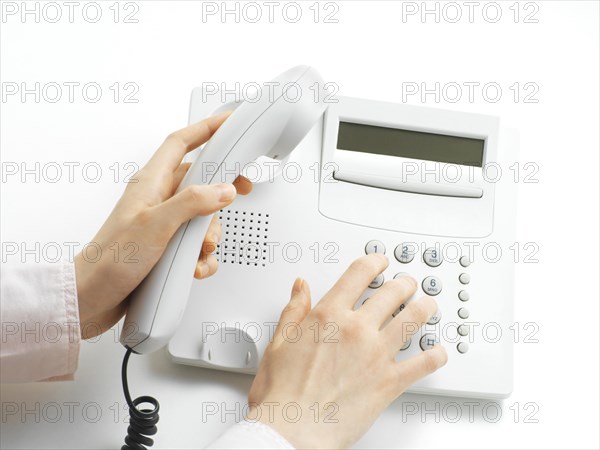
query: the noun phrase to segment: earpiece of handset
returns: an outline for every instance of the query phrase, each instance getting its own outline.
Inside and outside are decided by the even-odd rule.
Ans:
[[[193,184],[232,183],[244,166],[263,155],[280,160],[286,158],[320,118],[325,110],[324,100],[326,96],[323,80],[314,68],[307,66],[297,66],[285,72],[267,85],[260,94],[258,101],[242,103],[222,125],[204,147],[179,186],[178,192]],[[166,345],[176,331],[185,310],[193,281],[193,275],[203,241],[212,217],[196,217],[180,227],[168,244],[161,258],[145,279],[130,295],[128,310],[121,336],[121,343],[134,352],[143,354],[152,352]]]

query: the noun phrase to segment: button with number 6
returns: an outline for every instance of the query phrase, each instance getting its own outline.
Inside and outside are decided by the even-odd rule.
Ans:
[[[442,288],[442,283],[440,279],[434,276],[429,276],[424,279],[422,283],[422,288],[425,293],[432,296],[436,296],[441,292]]]

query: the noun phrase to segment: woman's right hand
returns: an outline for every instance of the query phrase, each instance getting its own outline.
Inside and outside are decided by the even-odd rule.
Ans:
[[[272,342],[267,349],[249,394],[248,420],[258,420],[272,427],[297,448],[347,448],[362,436],[386,407],[413,383],[443,366],[447,360],[446,350],[440,345],[397,363],[395,356],[404,343],[436,312],[437,306],[434,298],[427,296],[409,302],[405,308],[386,324],[398,307],[413,295],[417,288],[417,282],[408,276],[386,282],[360,309],[354,310],[354,305],[373,279],[387,267],[388,259],[379,253],[358,258],[312,310],[307,282],[298,278],[293,287],[290,301],[283,311]]]

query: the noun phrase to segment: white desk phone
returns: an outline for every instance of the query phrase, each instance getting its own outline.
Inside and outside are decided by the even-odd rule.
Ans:
[[[485,175],[491,166],[495,172],[516,161],[517,141],[513,133],[500,129],[497,117],[354,98],[329,96],[320,75],[310,66],[298,66],[284,73],[253,95],[253,101],[229,101],[223,96],[196,88],[191,95],[190,124],[223,110],[235,110],[200,152],[179,189],[194,183],[230,182],[242,173],[253,179],[263,168],[263,182],[255,184],[253,192],[219,213],[224,237],[216,252],[221,268],[210,280],[193,281],[194,266],[211,217],[198,217],[183,225],[173,238],[158,264],[133,294],[120,341],[132,352],[146,354],[167,345],[171,358],[177,363],[254,374],[296,277],[303,276],[311,286],[313,300],[318,300],[355,258],[370,252],[384,252],[391,262],[383,274],[377,277],[357,303],[357,308],[385,282],[398,274],[409,273],[421,283],[415,296],[435,295],[440,311],[398,351],[398,360],[412,356],[440,342],[450,354],[446,367],[412,386],[409,392],[480,398],[506,398],[512,390],[512,336],[508,333],[513,309],[514,262],[505,253],[514,240],[516,186],[506,178]],[[280,161],[280,177],[264,176],[265,168],[274,167],[261,161]],[[504,250],[504,255],[497,259],[497,249]]]

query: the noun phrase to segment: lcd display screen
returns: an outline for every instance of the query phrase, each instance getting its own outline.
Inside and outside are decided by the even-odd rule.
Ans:
[[[408,158],[471,166],[482,167],[485,140],[431,133],[345,122],[340,122],[339,126],[337,148],[343,150]]]

